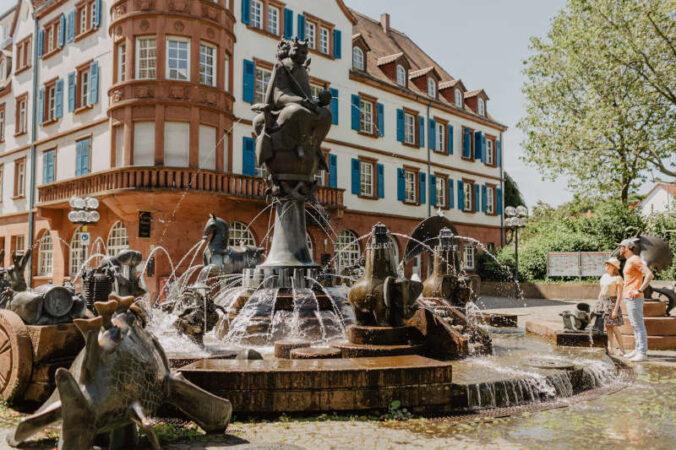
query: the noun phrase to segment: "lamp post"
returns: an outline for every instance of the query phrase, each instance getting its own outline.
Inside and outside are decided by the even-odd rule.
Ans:
[[[518,279],[518,229],[523,228],[526,226],[528,215],[528,210],[526,206],[521,205],[516,208],[512,206],[505,208],[505,213],[506,219],[504,223],[506,228],[512,230],[514,233],[515,249],[515,257],[514,278],[516,286],[516,296],[519,297],[520,293]]]
[[[69,204],[72,209],[68,214],[69,221],[75,224],[82,225],[82,230],[81,241],[83,245],[84,254],[83,255],[83,262],[86,261],[87,255],[87,247],[89,243],[89,234],[87,229],[87,225],[97,223],[100,219],[100,215],[97,209],[99,206],[99,202],[96,198],[90,197],[82,198],[74,196],[69,199]]]

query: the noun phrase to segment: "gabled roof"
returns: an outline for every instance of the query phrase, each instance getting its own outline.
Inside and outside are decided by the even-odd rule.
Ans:
[[[357,33],[352,36],[352,41],[354,46],[355,43],[360,43],[362,47],[363,47],[368,51],[372,50],[371,49],[367,42],[361,33]]]
[[[398,53],[387,56],[380,57],[377,61],[377,65],[380,66],[388,64],[396,61],[401,59],[404,60],[410,67],[410,64],[406,58],[403,52]]]
[[[464,97],[465,98],[471,98],[476,96],[482,92],[486,99],[490,99],[489,98],[483,89],[477,89],[479,90],[468,91],[470,92],[465,92]]]
[[[676,183],[669,183],[671,184],[663,183],[656,183],[646,195],[646,200],[651,193],[652,195],[652,192],[658,189],[662,189],[666,191],[667,193],[673,197],[676,197]]]
[[[425,68],[413,71],[411,71],[409,75],[409,79],[415,79],[426,75],[431,73],[435,74],[438,79],[442,79],[442,77],[434,66],[430,66]]]
[[[464,93],[465,90],[466,92],[466,87],[465,87],[463,82],[459,79],[455,79],[453,80],[443,81],[439,83],[439,89],[440,91],[445,89],[452,88],[453,88],[459,85]]]

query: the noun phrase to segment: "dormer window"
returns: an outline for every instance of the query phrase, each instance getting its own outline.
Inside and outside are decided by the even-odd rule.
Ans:
[[[364,53],[362,49],[358,47],[354,47],[353,49],[352,58],[352,64],[355,69],[363,71],[365,67],[364,62]]]
[[[402,86],[406,86],[407,84],[406,70],[405,69],[402,65],[397,65],[396,68],[396,83]]]
[[[432,78],[428,78],[427,82],[427,86],[428,96],[433,97],[431,98],[436,98],[436,90],[437,92],[436,86],[437,88],[436,83],[434,79]]]
[[[485,114],[485,103],[483,99],[479,97],[478,102],[478,114],[482,116],[486,115]]]
[[[454,91],[454,95],[455,105],[458,107],[462,108],[463,106],[463,95],[460,89],[455,89]]]

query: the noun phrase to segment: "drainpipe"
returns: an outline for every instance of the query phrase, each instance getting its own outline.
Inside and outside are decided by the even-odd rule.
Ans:
[[[39,74],[37,44],[37,40],[39,37],[39,19],[34,11],[34,31],[35,41],[33,47],[34,52],[32,73],[33,81],[31,138],[30,157],[29,194],[28,211],[29,209],[28,222],[28,241],[32,247],[34,238],[35,228],[34,222],[35,218],[34,205],[35,207],[36,169],[36,158],[37,124],[38,120],[37,115],[37,95],[39,87],[39,81],[38,76]],[[33,253],[32,251],[28,261],[29,270],[28,275],[27,285],[31,287],[33,278],[32,269],[32,261]]]
[[[503,176],[504,171],[503,168],[505,163],[504,158],[504,147],[503,134],[501,131],[500,136],[500,154],[501,152],[500,159],[501,162],[500,167],[500,178],[501,194],[502,198],[501,200],[503,208],[503,214],[500,215],[501,239],[501,247],[504,247],[505,243],[504,230],[504,210],[505,206],[504,197],[505,192]]]
[[[431,217],[432,214],[431,209],[432,208],[431,201],[431,193],[432,189],[431,182],[431,136],[429,132],[430,114],[430,110],[432,101],[430,99],[427,106],[425,129],[427,129],[428,138],[427,141],[427,181],[426,183],[428,192],[426,193],[428,209],[428,217]],[[432,132],[436,133],[436,129]]]

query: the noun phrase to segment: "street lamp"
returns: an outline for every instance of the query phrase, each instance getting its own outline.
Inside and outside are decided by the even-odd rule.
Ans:
[[[69,204],[72,209],[68,214],[69,221],[75,224],[82,225],[82,232],[80,236],[80,240],[83,245],[83,261],[87,260],[87,247],[89,243],[89,234],[87,229],[87,225],[97,223],[100,219],[100,215],[97,209],[99,206],[99,201],[95,198],[90,197],[82,198],[74,196],[69,199]]]
[[[516,286],[516,292],[517,298],[519,297],[518,268],[518,229],[523,228],[526,226],[528,215],[528,210],[526,206],[521,205],[515,208],[511,206],[505,208],[505,214],[506,218],[504,224],[505,228],[512,230],[514,232],[515,250],[515,257],[514,278]]]

